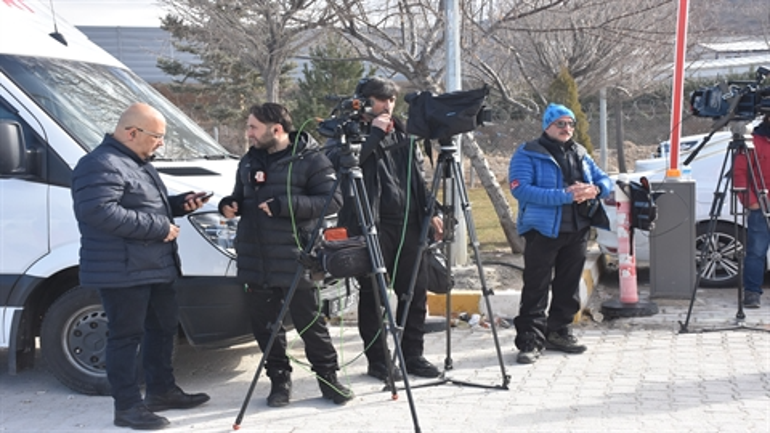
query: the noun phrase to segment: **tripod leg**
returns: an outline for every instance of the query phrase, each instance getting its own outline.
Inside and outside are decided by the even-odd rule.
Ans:
[[[725,154],[717,184],[709,213],[709,217],[708,228],[704,240],[696,256],[698,261],[696,268],[696,273],[694,287],[692,288],[691,297],[686,318],[684,323],[680,322],[680,333],[685,333],[689,332],[688,327],[692,312],[697,290],[700,284],[701,277],[708,264],[708,259],[715,249],[714,240],[714,236],[718,219],[723,207],[727,190],[730,183],[725,176],[727,167],[730,160],[730,151]]]
[[[304,272],[304,268],[300,265],[295,273],[292,283],[277,318],[267,344],[259,361],[258,366],[243,402],[233,427],[237,430],[242,422],[244,415],[252,396],[261,373],[265,365],[266,359],[274,344],[281,326],[289,308],[292,299],[296,291],[299,282]]]
[[[419,423],[406,369],[406,365],[400,343],[399,333],[393,313],[387,300],[387,285],[385,277],[386,270],[372,211],[370,207],[360,168],[354,168],[348,177],[353,183],[352,188],[356,205],[356,210],[360,226],[366,238],[367,248],[372,264],[372,269],[377,282],[377,287],[374,291],[374,296],[378,311],[383,307],[386,314],[387,320],[394,344],[394,349],[398,358],[409,403],[413,422],[416,432],[420,431]],[[392,371],[392,363],[388,354],[386,338],[382,337],[385,346],[386,362],[389,375],[389,386],[392,392],[392,398],[397,399],[396,388]],[[386,326],[383,321],[381,330],[385,331]]]
[[[503,381],[502,388],[507,389],[510,381],[510,377],[506,371],[498,336],[490,299],[488,297],[494,293],[488,287],[486,281],[481,257],[479,249],[479,243],[475,228],[475,224],[472,216],[470,203],[464,181],[461,166],[456,160],[452,165],[457,191],[459,193],[460,205],[465,219],[467,231],[470,239],[474,254],[483,294],[492,332]],[[447,266],[451,266],[451,261]]]
[[[447,272],[451,277],[451,250],[447,248],[454,239],[454,228],[457,222],[454,216],[454,206],[457,201],[455,190],[461,191],[461,203],[466,221],[468,230],[472,237],[487,310],[490,316],[493,316],[491,304],[487,295],[491,292],[487,288],[479,253],[476,235],[466,191],[459,166],[454,160],[451,153],[443,151],[439,157],[434,177],[431,191],[434,198],[439,186],[439,182],[443,182],[442,186],[443,198],[452,198],[441,208],[444,212],[444,234],[443,245],[445,249],[447,260]],[[488,386],[449,379],[442,375],[442,379],[417,386],[424,386],[440,384],[450,382],[470,386],[488,388],[507,389],[510,379],[505,370],[495,324],[493,319],[491,325],[503,379],[503,384],[499,386]],[[453,362],[451,354],[451,286],[446,295],[446,347],[445,372],[453,368]],[[422,252],[427,244],[427,230],[433,213],[429,211],[423,224],[422,239],[420,259],[424,258]],[[414,269],[410,283],[409,294],[413,293],[418,268]],[[455,189],[455,182],[462,186]]]
[[[432,183],[431,193],[428,199],[428,206],[424,220],[421,223],[418,248],[416,256],[416,261],[413,266],[408,288],[406,292],[401,298],[403,302],[401,319],[398,324],[400,329],[405,329],[409,311],[413,300],[418,278],[428,246],[429,241],[428,236],[431,223],[436,208],[435,191],[436,191],[443,176],[434,176]],[[436,168],[436,172],[442,172],[444,165],[443,158],[439,158]],[[450,316],[446,315],[446,326],[449,330],[449,322]],[[447,367],[445,364],[445,369],[451,369],[451,366]]]

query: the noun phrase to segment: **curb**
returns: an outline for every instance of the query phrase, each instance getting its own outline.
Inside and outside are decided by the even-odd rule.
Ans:
[[[590,298],[606,265],[604,257],[597,246],[593,245],[589,247],[580,284],[580,294],[581,308],[575,317],[575,322],[580,321],[587,306]],[[450,313],[457,314],[464,312],[471,314],[480,314],[487,311],[486,302],[480,290],[452,290],[450,297]],[[494,314],[502,318],[511,319],[517,316],[520,300],[521,288],[516,289],[496,290],[488,298]],[[447,311],[446,304],[447,295],[428,293],[428,311],[430,316],[445,316]]]

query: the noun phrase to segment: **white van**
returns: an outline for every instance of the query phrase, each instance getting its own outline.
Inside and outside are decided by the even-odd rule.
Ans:
[[[39,335],[41,354],[50,371],[69,388],[87,394],[108,394],[105,368],[106,318],[96,291],[83,289],[78,284],[79,236],[70,193],[71,172],[80,158],[100,143],[104,134],[112,130],[121,112],[132,102],[143,101],[163,112],[167,122],[165,144],[157,153],[155,164],[171,194],[189,191],[214,191],[214,197],[198,212],[176,220],[181,229],[178,240],[183,276],[178,282],[180,309],[180,329],[192,345],[220,347],[253,340],[243,303],[244,289],[232,278],[237,274],[232,243],[237,222],[222,219],[215,208],[221,198],[232,191],[238,161],[172,104],[112,56],[88,40],[86,36],[57,17],[57,33],[47,2],[28,1],[0,3],[0,350],[7,350],[10,374],[32,366]],[[346,297],[333,287],[322,293],[326,309],[339,309]]]

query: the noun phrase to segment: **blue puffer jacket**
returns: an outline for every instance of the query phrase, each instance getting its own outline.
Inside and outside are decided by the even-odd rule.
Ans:
[[[518,202],[517,231],[521,235],[531,230],[536,230],[545,236],[556,238],[559,233],[563,205],[573,202],[573,194],[566,191],[562,171],[557,162],[539,140],[548,139],[544,136],[539,139],[522,144],[515,152],[510,162],[509,171],[509,179],[511,192]],[[595,163],[582,145],[575,143],[582,165],[584,181],[598,186],[601,192],[597,198],[605,198],[612,190],[612,180]],[[600,227],[608,229],[608,224],[601,223]],[[604,214],[603,208],[600,212]]]
[[[87,287],[112,288],[171,282],[181,273],[176,241],[164,242],[174,217],[183,215],[184,194],[170,197],[155,168],[110,135],[106,135],[102,143],[93,151],[80,160],[73,172],[72,191],[75,212],[81,235],[80,262],[80,284]]]

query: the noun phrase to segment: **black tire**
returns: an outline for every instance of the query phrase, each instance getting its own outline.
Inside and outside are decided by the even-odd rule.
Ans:
[[[705,265],[701,268],[700,279],[700,286],[712,288],[727,287],[738,287],[738,251],[742,252],[745,247],[736,237],[735,225],[722,221],[717,221],[713,235],[711,248],[707,248]],[[709,227],[708,223],[698,224],[696,231],[696,262],[700,267],[701,251],[704,245]],[[738,235],[745,240],[745,228],[744,233]]]
[[[42,356],[51,373],[66,386],[77,392],[90,395],[110,395],[110,388],[106,375],[107,318],[97,290],[83,288],[78,286],[66,292],[53,303],[46,313],[41,328],[41,350]]]

